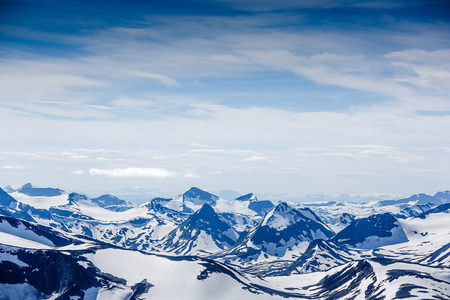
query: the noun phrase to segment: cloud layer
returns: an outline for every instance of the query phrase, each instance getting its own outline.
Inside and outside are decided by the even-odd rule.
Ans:
[[[210,1],[202,11],[191,5],[176,11],[174,7],[144,6],[133,8],[118,1],[116,11],[90,10],[90,4],[78,5],[75,14],[54,6],[39,17],[31,10],[18,8],[16,20],[3,21],[0,69],[0,131],[2,143],[0,179],[7,184],[19,185],[29,181],[75,189],[150,185],[168,189],[181,190],[193,185],[214,189],[231,188],[248,192],[390,193],[431,192],[447,188],[449,175],[450,89],[450,22],[438,13],[441,1],[351,1],[324,0],[307,2],[289,1],[261,1],[255,6],[249,1]],[[48,26],[38,22],[42,16]]]

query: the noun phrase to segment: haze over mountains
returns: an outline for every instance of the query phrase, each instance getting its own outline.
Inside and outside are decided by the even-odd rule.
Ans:
[[[57,188],[40,188],[27,184],[16,190],[10,188],[0,189],[0,294],[5,299],[42,299],[48,297],[59,299],[175,299],[181,296],[185,299],[280,299],[286,297],[305,299],[383,299],[420,297],[446,299],[450,290],[450,194],[447,190],[431,196],[421,194],[402,199],[362,202],[332,202],[290,203],[259,200],[253,193],[242,195],[231,201],[194,187],[173,198],[155,198],[141,204],[135,204],[111,195],[90,198],[81,194],[67,192]]]

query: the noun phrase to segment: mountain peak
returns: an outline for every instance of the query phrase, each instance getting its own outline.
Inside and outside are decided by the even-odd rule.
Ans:
[[[267,226],[279,230],[283,230],[291,225],[307,219],[303,214],[298,211],[294,209],[285,202],[281,202],[273,208],[270,212],[266,214],[260,226]]]
[[[288,212],[293,210],[294,209],[285,202],[282,202],[275,206],[274,211],[274,212],[281,213]]]
[[[187,201],[191,202],[197,205],[202,205],[206,203],[211,205],[215,205],[216,201],[220,198],[219,197],[208,192],[202,190],[196,187],[192,187],[181,195],[184,202]]]
[[[253,202],[258,201],[257,197],[252,193],[248,193],[248,194],[243,195],[235,199],[235,200],[240,201],[248,201]]]
[[[221,220],[214,210],[209,204],[205,203],[202,207],[185,221],[167,235],[164,239],[161,245],[166,251],[187,254],[209,254],[230,247],[235,243],[239,236],[228,224]]]
[[[22,188],[22,189],[33,188],[32,184],[31,183],[27,183],[23,185]]]
[[[386,245],[396,244],[408,241],[403,229],[395,217],[390,213],[380,213],[382,214],[377,214],[364,218],[354,220],[350,225],[345,228],[333,237],[332,241],[343,244],[346,244],[355,247],[365,249],[371,249]]]
[[[0,189],[0,203],[2,206],[6,206],[9,207],[11,203],[16,202],[17,202],[16,199],[15,199],[12,197],[1,188]]]
[[[86,200],[88,199],[87,196],[81,194],[75,193],[70,193],[68,197],[69,206],[70,205],[78,205],[77,202],[81,200]]]
[[[209,204],[205,203],[198,212],[199,215],[208,215],[215,214],[215,211],[214,210]]]

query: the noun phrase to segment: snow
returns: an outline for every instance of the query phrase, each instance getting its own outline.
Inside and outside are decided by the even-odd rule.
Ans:
[[[391,236],[387,237],[372,236],[368,237],[362,243],[358,243],[354,246],[357,248],[366,249],[372,249],[387,245],[403,243],[408,241],[408,240],[401,226],[398,226],[391,229]],[[397,221],[396,224],[398,225]]]
[[[0,252],[0,262],[4,261],[8,261],[17,265],[20,267],[28,267],[28,265],[17,258],[17,256],[13,255],[12,255],[9,253]]]
[[[61,195],[49,197],[41,196],[29,196],[25,194],[18,192],[17,192],[10,193],[11,196],[20,202],[24,203],[39,209],[48,209],[53,206],[58,206],[68,204],[68,194],[66,193]]]
[[[185,299],[208,300],[213,299],[217,300],[240,299],[286,299],[278,296],[271,296],[267,294],[255,294],[243,289],[243,285],[231,277],[221,273],[211,273],[208,278],[202,280],[196,279],[204,268],[196,261],[172,261],[166,258],[152,255],[146,255],[142,253],[115,249],[99,250],[96,254],[86,254],[85,256],[90,260],[103,272],[109,273],[127,280],[127,285],[131,286],[145,279],[154,286],[150,288],[148,293],[141,296],[140,298],[147,299]],[[255,281],[262,284],[261,280],[254,278]]]
[[[39,242],[20,237],[19,237],[15,235],[3,232],[0,232],[0,243],[6,245],[19,247],[37,249],[51,249],[52,247],[47,244],[39,243]]]
[[[274,209],[268,213],[265,218],[261,225],[262,226],[268,226],[275,229],[280,230],[278,231],[285,229],[291,224],[291,220],[287,217],[283,216],[280,214],[275,214]]]
[[[34,287],[27,283],[23,283],[21,284],[0,284],[0,295],[1,299],[5,299],[6,300],[10,299],[31,300],[41,299],[41,295],[38,292]]]
[[[44,237],[36,234],[34,231],[27,229],[24,225],[20,223],[17,228],[11,226],[6,220],[0,223],[0,242],[4,244],[9,245],[21,247],[41,249],[47,249],[55,246],[51,241]]]

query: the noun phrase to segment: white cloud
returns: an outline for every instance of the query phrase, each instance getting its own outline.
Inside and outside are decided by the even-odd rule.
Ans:
[[[233,155],[245,155],[259,153],[254,151],[249,150],[231,149],[192,149],[194,150],[189,150],[186,152],[193,153],[210,154],[214,154]]]
[[[128,168],[102,169],[92,168],[88,171],[90,175],[100,175],[110,177],[145,177],[162,178],[166,178],[176,176],[176,173],[164,169],[156,168],[143,168],[132,167]]]
[[[76,153],[65,151],[64,150],[61,154],[61,156],[67,157],[68,159],[73,160],[84,160],[89,158],[89,156],[84,155]]]
[[[410,72],[405,74],[405,72],[400,72],[394,80],[401,82],[405,82],[417,86],[431,88],[448,92],[449,88],[448,83],[450,80],[450,49],[444,49],[433,51],[427,51],[419,49],[410,49],[408,50],[392,52],[385,55],[385,57],[392,60],[392,65],[399,67]]]
[[[7,166],[2,166],[0,167],[1,169],[14,170],[27,169],[23,166],[19,165],[5,165]]]
[[[271,160],[264,156],[250,156],[252,157],[243,158],[242,161],[255,162],[271,162]]]
[[[190,171],[186,171],[185,173],[184,171],[183,177],[188,178],[199,178],[201,177],[197,175]]]
[[[81,175],[85,173],[83,170],[75,170],[70,173],[76,175]]]

